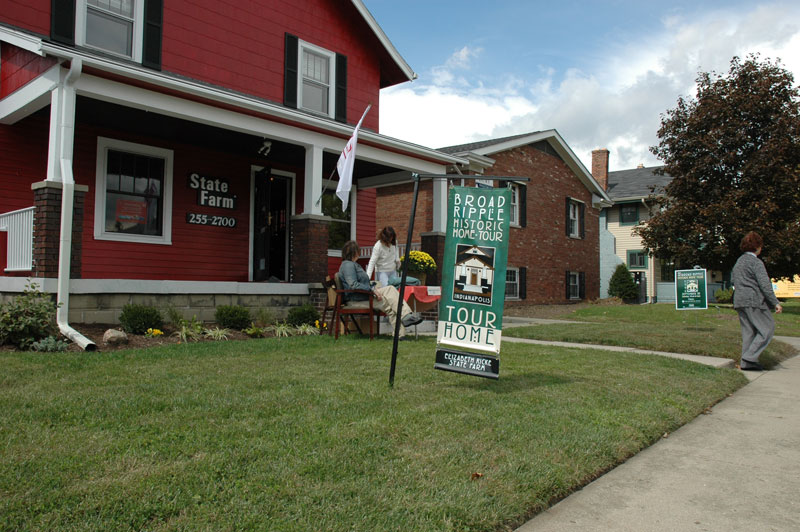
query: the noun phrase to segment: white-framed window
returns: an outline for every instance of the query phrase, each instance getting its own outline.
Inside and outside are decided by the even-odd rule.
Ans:
[[[322,214],[332,218],[331,222],[328,229],[328,244],[329,256],[334,256],[336,252],[339,252],[347,240],[355,239],[355,221],[357,189],[355,185],[351,189],[348,207],[346,211],[342,211],[342,202],[336,194],[336,189],[338,182],[324,180],[323,185],[325,189],[322,195]]]
[[[173,184],[173,151],[165,149],[102,137],[98,137],[96,172],[94,235],[96,239],[171,245],[172,194]]]
[[[505,294],[505,300],[514,299],[519,299],[520,293],[520,277],[518,268],[511,267],[507,267],[506,273]]]
[[[511,192],[511,202],[509,211],[510,217],[510,225],[520,226],[520,189],[519,185],[514,183],[510,183],[508,187]]]
[[[569,299],[580,299],[580,276],[579,272],[569,272]]]
[[[336,66],[336,54],[318,46],[299,40],[298,53],[298,108],[333,117],[335,109]]]
[[[144,17],[144,0],[77,0],[76,7],[76,27],[75,36],[77,44],[86,46],[131,59],[138,62],[142,61]]]
[[[578,202],[574,201],[570,201],[569,206],[569,234],[571,237],[580,238],[580,206]]]

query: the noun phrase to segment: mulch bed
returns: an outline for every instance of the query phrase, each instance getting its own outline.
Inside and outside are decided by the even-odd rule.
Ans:
[[[99,324],[69,324],[77,331],[97,345],[97,351],[114,351],[126,349],[139,349],[180,343],[180,339],[168,328],[162,329],[165,335],[157,337],[147,337],[143,335],[128,334],[128,343],[115,345],[103,343],[103,336],[108,329],[122,330],[119,325]],[[246,334],[240,331],[230,330],[227,335],[229,340],[241,340],[249,338]],[[70,344],[69,351],[81,351],[82,349],[75,344]],[[213,339],[204,338],[199,338],[197,342],[214,341]]]

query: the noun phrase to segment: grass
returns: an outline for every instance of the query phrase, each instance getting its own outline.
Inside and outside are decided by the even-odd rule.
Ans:
[[[687,310],[679,311],[671,304],[649,305],[594,305],[571,312],[566,308],[561,318],[585,322],[580,324],[553,324],[511,328],[504,331],[504,335],[533,339],[634,347],[646,349],[728,358],[738,361],[741,353],[741,334],[737,313],[730,306],[712,305],[706,310]],[[800,336],[800,302],[786,302],[783,313],[773,315],[776,319],[776,335]],[[796,354],[792,346],[774,340],[762,355],[761,361],[769,367]]]
[[[88,354],[0,353],[0,530],[28,531],[187,530],[310,530],[487,531],[509,530],[691,419],[747,382],[740,373],[661,357],[505,343],[502,350],[500,380],[494,381],[433,370],[435,341],[431,338],[401,344],[394,389],[387,387],[391,342],[383,338],[372,341],[350,336],[335,341],[323,336],[173,345],[140,351]]]

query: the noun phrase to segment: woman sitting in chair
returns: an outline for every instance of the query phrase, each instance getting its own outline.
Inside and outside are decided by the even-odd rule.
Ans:
[[[398,305],[399,293],[395,287],[391,286],[376,287],[371,284],[369,278],[361,265],[356,262],[360,250],[358,244],[352,240],[345,243],[342,249],[342,255],[343,261],[340,267],[339,272],[342,283],[344,289],[355,289],[371,291],[376,300],[374,307],[386,314],[394,331],[396,320],[396,310]],[[413,314],[411,309],[407,303],[403,301],[401,325],[399,335],[400,339],[405,336],[405,328],[422,322],[423,318],[418,315]],[[363,301],[368,300],[368,294],[351,293],[345,294],[345,301]]]

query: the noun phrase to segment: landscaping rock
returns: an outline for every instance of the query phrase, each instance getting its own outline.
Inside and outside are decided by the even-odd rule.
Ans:
[[[109,329],[104,332],[103,338],[103,343],[110,345],[114,345],[127,344],[129,340],[127,334],[122,331],[114,329]]]

